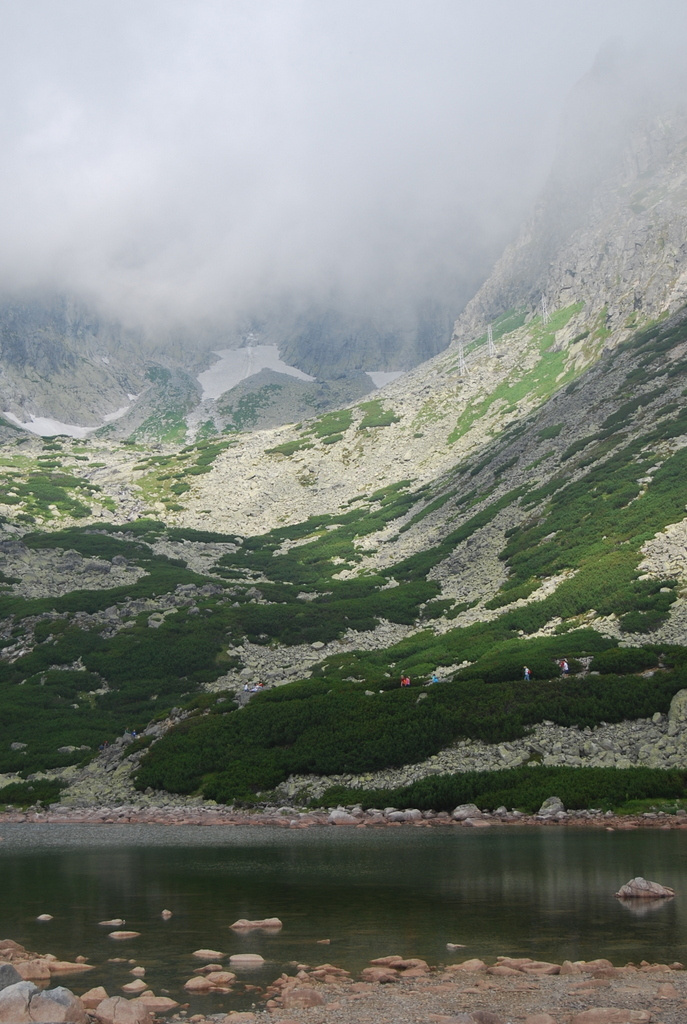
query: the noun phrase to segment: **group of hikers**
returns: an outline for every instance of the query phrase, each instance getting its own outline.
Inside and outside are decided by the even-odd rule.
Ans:
[[[401,687],[409,687],[411,683],[410,677],[406,672],[401,675],[400,683]],[[439,678],[436,672],[431,675],[432,676],[428,684],[425,685],[432,685],[440,682]]]
[[[557,662],[562,678],[570,674],[570,667],[567,658],[562,658]],[[523,665],[523,677],[525,681],[531,681],[533,677],[531,669],[527,665]],[[400,678],[400,683],[401,687],[409,687],[411,684],[410,676],[404,672]],[[439,682],[438,676],[435,671],[427,685],[431,685]]]
[[[564,658],[557,662],[561,672],[561,676],[567,676],[570,671],[568,659]],[[523,677],[525,681],[529,681],[533,678],[532,673],[529,667],[525,665],[523,668]]]

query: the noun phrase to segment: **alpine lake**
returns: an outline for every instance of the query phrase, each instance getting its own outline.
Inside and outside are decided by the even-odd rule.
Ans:
[[[87,973],[55,979],[77,993],[101,984],[114,996],[131,977],[132,961],[146,968],[145,980],[158,995],[166,994],[205,1013],[249,1008],[257,999],[253,991],[189,998],[182,985],[203,962],[192,956],[195,949],[260,953],[266,963],[256,970],[236,970],[240,982],[263,987],[299,963],[331,963],[357,973],[373,958],[390,954],[422,957],[434,966],[476,957],[492,960],[499,954],[550,960],[608,958],[614,963],[687,961],[687,830],[539,827],[354,829],[333,827],[300,829],[247,826],[75,825],[0,824],[0,891],[2,898],[2,938],[11,938],[32,950],[71,960],[82,954],[96,967]],[[675,899],[623,904],[613,894],[637,874],[675,888]],[[281,931],[236,933],[229,926],[239,918],[258,919],[277,916],[284,922]],[[123,917],[126,929],[141,932],[137,938],[114,942],[99,921]],[[40,914],[53,914],[53,921],[37,922]],[[162,920],[162,909],[172,910],[172,919]],[[447,951],[447,943],[462,944],[463,948]]]

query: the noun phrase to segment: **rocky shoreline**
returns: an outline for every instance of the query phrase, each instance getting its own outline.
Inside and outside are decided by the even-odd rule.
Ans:
[[[231,807],[202,805],[146,807],[131,805],[74,808],[57,805],[45,810],[6,810],[0,813],[0,824],[89,824],[93,825],[114,824],[197,826],[269,826],[294,829],[316,827],[383,828],[404,826],[418,828],[458,827],[484,829],[492,827],[525,826],[540,826],[594,827],[609,830],[623,830],[643,828],[687,830],[687,811],[680,809],[673,814],[661,811],[622,816],[596,809],[566,811],[556,796],[545,801],[537,814],[526,814],[501,808],[493,812],[483,811],[471,804],[459,805],[452,813],[392,808],[364,810],[358,805],[322,810],[304,811],[294,807],[265,807],[254,810],[237,810]]]
[[[38,1020],[78,1024],[153,1024],[154,1020],[177,1024],[188,1021],[198,1024],[319,1024],[415,1024],[426,1021],[435,1024],[655,1024],[683,1024],[687,1007],[687,973],[681,963],[630,963],[617,968],[608,960],[550,962],[499,956],[490,964],[477,958],[435,967],[420,958],[392,955],[373,959],[356,980],[349,972],[326,962],[317,966],[294,964],[293,974],[283,973],[266,987],[250,986],[255,1002],[248,1012],[211,1013],[191,1012],[189,1004],[154,995],[144,980],[145,968],[137,965],[130,972],[136,979],[122,986],[125,995],[110,995],[101,985],[87,990],[79,997],[64,987],[46,988],[52,978],[90,970],[89,957],[79,957],[75,963],[60,962],[53,955],[32,953],[10,939],[0,941],[0,1024],[22,1024]],[[238,978],[219,963],[203,963],[184,986],[188,992],[231,991]],[[193,954],[200,962],[224,957],[214,950],[198,950]]]

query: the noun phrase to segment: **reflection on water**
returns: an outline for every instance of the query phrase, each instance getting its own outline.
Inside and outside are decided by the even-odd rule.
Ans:
[[[76,991],[102,983],[113,993],[127,979],[130,965],[105,964],[109,957],[130,957],[146,967],[146,979],[158,993],[165,989],[175,996],[198,963],[189,955],[197,948],[260,953],[269,963],[258,973],[239,975],[258,984],[271,981],[289,961],[316,963],[327,961],[357,971],[372,957],[393,953],[444,963],[475,956],[524,955],[557,961],[605,956],[618,963],[630,960],[684,960],[687,955],[685,900],[663,900],[653,913],[631,913],[614,895],[621,885],[638,874],[687,893],[687,831],[610,832],[567,828],[540,828],[351,830],[335,828],[290,831],[277,828],[49,825],[4,825],[0,827],[0,885],[3,913],[2,937],[13,938],[29,948],[70,959],[83,952],[99,969],[66,983]],[[228,928],[236,919],[273,917],[285,922],[282,932],[235,934]],[[142,936],[130,942],[114,943],[96,922],[117,917]],[[42,912],[55,916],[47,925],[34,920]],[[465,944],[465,948],[449,954],[446,942]],[[164,907],[174,911],[170,921],[160,919]],[[227,1007],[232,1001],[215,997],[214,1005]],[[207,1009],[212,1000],[194,1003]]]

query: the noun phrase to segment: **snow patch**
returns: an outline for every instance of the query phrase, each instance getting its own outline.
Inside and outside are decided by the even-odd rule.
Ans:
[[[11,412],[2,412],[3,417],[20,427],[33,433],[42,436],[65,435],[77,438],[84,438],[96,428],[62,423],[51,418],[31,416],[29,421],[23,422]]]
[[[280,360],[278,347],[274,345],[259,345],[236,349],[221,350],[214,352],[220,359],[196,378],[203,388],[202,400],[215,399],[233,388],[242,381],[264,369],[269,369],[307,381],[312,381],[316,379]]]
[[[48,417],[37,417],[31,416],[29,421],[23,422],[11,412],[2,412],[2,416],[16,425],[32,433],[42,436],[64,435],[81,439],[85,438],[102,424],[95,426],[88,427],[72,424],[67,424]],[[108,423],[121,418],[131,407],[127,405],[103,416],[103,423]]]
[[[404,371],[366,371],[376,388],[381,388],[402,376]]]

